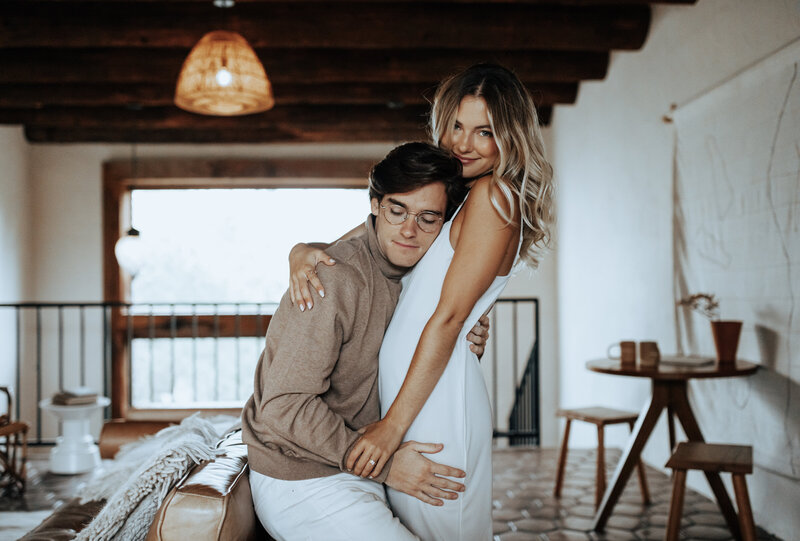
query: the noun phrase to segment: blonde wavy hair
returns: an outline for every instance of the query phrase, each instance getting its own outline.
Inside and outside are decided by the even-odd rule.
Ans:
[[[477,64],[441,82],[436,92],[430,119],[431,136],[436,146],[446,142],[455,123],[458,108],[465,95],[483,98],[487,105],[489,120],[499,152],[498,160],[493,169],[492,186],[497,186],[511,209],[518,207],[522,218],[523,238],[519,256],[532,268],[536,268],[543,253],[550,246],[552,228],[554,221],[552,167],[545,157],[544,148],[537,112],[530,94],[518,78],[510,70],[495,64]],[[492,203],[503,218],[510,224],[515,222],[514,215],[508,213],[493,192]]]

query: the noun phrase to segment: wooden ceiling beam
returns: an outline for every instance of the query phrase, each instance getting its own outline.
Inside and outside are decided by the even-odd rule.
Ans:
[[[477,43],[485,50],[532,50],[607,51],[611,49],[636,50],[644,44],[650,22],[650,7],[645,5],[601,5],[571,6],[519,4],[463,4],[454,9],[452,4],[432,3],[373,3],[367,10],[362,2],[303,2],[301,14],[295,2],[243,3],[231,9],[216,9],[209,3],[169,3],[109,2],[44,3],[25,0],[6,0],[0,4],[0,47],[92,48],[97,47],[167,47],[190,48],[208,31],[224,29],[240,32],[255,47],[300,48],[405,49],[429,48],[459,50],[472,47]]]
[[[137,106],[148,107],[173,105],[174,84],[153,84],[137,83],[124,85],[108,83],[89,84],[69,83],[65,84],[0,84],[0,108],[25,109],[41,108],[45,106],[82,106],[86,107],[109,106]],[[292,105],[387,105],[391,107],[425,104],[432,100],[437,82],[424,83],[332,83],[323,85],[313,84],[277,84],[274,89],[277,107]],[[531,85],[529,89],[537,105],[569,104],[574,103],[577,93],[577,83],[541,83]]]
[[[301,50],[279,49],[262,49],[257,52],[276,88],[282,84],[372,83],[430,84],[477,62],[494,61],[512,69],[522,81],[531,86],[536,82],[567,83],[604,78],[607,72],[609,53],[587,52],[506,51],[498,52],[475,50],[358,51],[335,49]],[[77,83],[125,83],[174,84],[188,51],[177,49],[126,49],[0,49],[0,83],[50,83],[54,84]]]
[[[305,130],[275,129],[207,130],[179,129],[149,130],[131,130],[112,128],[74,128],[28,125],[24,131],[27,140],[32,143],[141,143],[164,144],[176,143],[195,144],[247,144],[270,143],[315,142],[331,143],[336,142],[398,142],[428,139],[424,128],[400,127],[391,130],[383,129],[370,129],[364,126],[344,128],[309,128]]]
[[[349,107],[336,114],[329,108],[303,108],[316,110],[313,114],[292,112],[270,116],[270,112],[243,117],[202,117],[173,109],[135,112],[129,111],[121,118],[115,114],[98,115],[96,109],[80,109],[56,111],[16,111],[0,110],[0,123],[25,124],[25,132],[29,142],[42,143],[98,142],[119,143],[254,143],[279,142],[346,142],[427,140],[427,107],[416,106],[395,110],[364,107]],[[538,107],[540,123],[548,125],[552,114],[552,106]]]
[[[134,130],[139,129],[221,129],[267,129],[273,127],[305,127],[328,126],[383,128],[391,129],[397,126],[425,126],[428,119],[429,109],[428,105],[413,105],[392,109],[385,106],[326,106],[288,106],[252,115],[222,117],[193,114],[174,107],[155,107],[136,110],[120,107],[46,107],[39,109],[0,109],[0,124],[30,124],[51,126],[93,128],[114,127]]]
[[[401,127],[375,129],[362,126],[356,127],[328,127],[308,128],[303,130],[291,129],[197,130],[192,129],[132,130],[112,128],[70,128],[46,126],[28,125],[24,131],[27,140],[32,143],[139,143],[168,144],[172,143],[199,144],[243,144],[305,142],[335,143],[344,142],[389,142],[396,143],[419,140],[423,141],[429,139],[426,130],[421,127]],[[549,123],[551,108],[540,109],[540,117],[545,125]]]
[[[265,129],[276,127],[290,127],[341,126],[345,128],[362,126],[374,128],[391,128],[395,126],[425,126],[429,107],[417,105],[393,109],[382,106],[288,106],[257,114],[231,117],[199,115],[187,112],[175,107],[163,107],[145,108],[139,111],[121,107],[47,107],[40,109],[0,109],[0,124],[32,124],[59,127],[101,128],[110,127],[133,130],[184,129],[216,129],[220,130]]]
[[[694,4],[698,0],[435,0],[439,3],[452,4],[541,4],[571,6],[621,5],[632,4],[638,5],[661,4]],[[236,4],[255,3],[290,3],[302,4],[310,2],[315,3],[320,0],[236,0]],[[208,3],[209,0],[136,0],[140,3],[152,2],[161,4]],[[361,3],[366,4],[389,3],[397,3],[399,0],[327,0],[331,3]],[[27,0],[31,3],[36,2],[42,4],[65,3],[74,3],[81,0]],[[430,3],[430,0],[402,0],[403,3],[411,4],[416,3]],[[105,0],[106,3],[130,3],[131,0]]]

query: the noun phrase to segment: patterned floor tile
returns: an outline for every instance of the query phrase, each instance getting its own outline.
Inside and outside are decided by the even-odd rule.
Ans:
[[[519,520],[514,522],[518,530],[534,533],[543,533],[553,531],[559,528],[555,520],[537,519],[530,518],[528,519]]]

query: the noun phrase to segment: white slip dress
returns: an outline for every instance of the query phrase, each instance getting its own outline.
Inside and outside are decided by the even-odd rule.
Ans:
[[[477,302],[462,328],[451,357],[440,379],[403,440],[444,444],[443,451],[425,456],[436,462],[459,468],[466,472],[465,491],[455,500],[444,500],[444,506],[433,506],[406,494],[387,487],[387,495],[392,509],[406,527],[423,541],[489,541],[492,537],[492,417],[490,401],[477,356],[470,351],[466,336],[479,319],[496,301],[509,279],[519,267],[518,255],[511,273],[505,276],[498,276]],[[382,418],[395,399],[405,378],[422,332],[439,301],[445,276],[454,254],[450,241],[451,220],[444,224],[441,233],[415,268],[402,279],[403,287],[394,315],[385,334],[379,357],[379,391]]]

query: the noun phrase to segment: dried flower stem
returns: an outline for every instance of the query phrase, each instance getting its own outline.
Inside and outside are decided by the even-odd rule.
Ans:
[[[698,312],[710,320],[718,319],[719,315],[719,303],[713,294],[703,293],[698,293],[687,296],[677,302],[678,305],[688,307]]]

